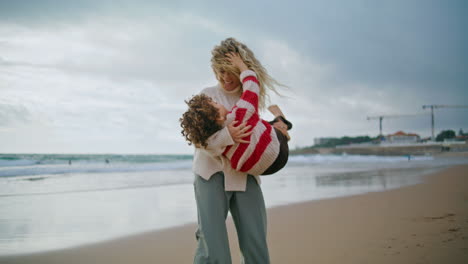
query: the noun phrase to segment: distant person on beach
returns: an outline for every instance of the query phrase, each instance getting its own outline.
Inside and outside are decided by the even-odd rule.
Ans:
[[[238,123],[232,122],[216,132],[217,128],[209,133],[215,133],[205,141],[206,147],[195,147],[193,162],[193,170],[195,174],[194,188],[198,214],[198,228],[196,232],[196,236],[198,243],[193,263],[232,263],[226,226],[226,220],[229,210],[236,226],[241,254],[244,263],[270,263],[267,241],[267,220],[265,204],[261,189],[259,176],[233,170],[230,166],[223,165],[223,153],[227,146],[242,143],[250,143],[245,138],[250,135],[248,122]],[[258,102],[258,107],[263,110],[268,92],[276,92],[275,86],[280,85],[267,72],[247,46],[232,38],[224,40],[212,50],[211,66],[218,81],[218,85],[203,89],[200,93],[209,96],[212,100],[228,109],[232,109],[241,98],[243,86],[239,78],[240,70],[233,66],[227,55],[233,52],[238,53],[248,68],[254,72],[259,83]],[[277,122],[273,126],[281,130],[282,122]]]
[[[268,122],[260,119],[258,111],[258,99],[260,88],[255,72],[250,71],[237,53],[230,53],[226,55],[229,61],[241,72],[240,77],[242,84],[243,92],[240,99],[230,112],[221,104],[217,103],[210,97],[204,94],[196,95],[186,102],[189,107],[180,120],[183,128],[182,133],[188,142],[200,148],[207,147],[207,139],[225,126],[233,122],[240,123],[245,121],[249,125],[244,128],[250,134],[246,140],[250,140],[249,143],[235,143],[227,145],[221,156],[223,160],[223,165],[228,166],[235,170],[253,175],[269,175],[277,172],[286,165],[289,153],[288,141],[290,137],[287,131],[293,126],[284,116],[277,105],[269,107],[275,116],[275,120]],[[271,126],[279,121],[280,129]]]

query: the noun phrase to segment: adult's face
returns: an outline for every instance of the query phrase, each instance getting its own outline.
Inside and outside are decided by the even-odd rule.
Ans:
[[[218,73],[218,77],[222,87],[227,91],[232,91],[234,90],[241,85],[241,83],[238,76],[237,75],[230,72],[225,71],[221,71]]]

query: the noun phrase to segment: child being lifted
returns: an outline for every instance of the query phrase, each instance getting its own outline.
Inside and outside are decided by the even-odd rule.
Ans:
[[[285,118],[278,106],[274,105],[269,107],[270,112],[276,117],[271,123],[261,119],[258,112],[260,88],[256,73],[248,68],[238,53],[232,52],[225,55],[226,59],[239,70],[243,91],[240,99],[230,112],[222,105],[214,101],[208,96],[204,94],[196,95],[186,102],[189,108],[180,119],[183,135],[189,143],[189,145],[193,144],[197,147],[207,147],[207,140],[223,127],[232,123],[239,124],[246,122],[245,131],[249,132],[248,136],[241,142],[226,146],[221,156],[224,164],[229,164],[232,169],[253,175],[269,175],[275,173],[284,167],[288,160],[289,153],[288,142],[290,138],[287,131],[292,128],[292,124]]]

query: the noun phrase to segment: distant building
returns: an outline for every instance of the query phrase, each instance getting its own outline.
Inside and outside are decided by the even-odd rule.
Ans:
[[[386,136],[385,139],[387,143],[416,143],[420,141],[420,136],[416,134],[412,133],[406,133],[402,131],[398,131],[398,132]]]
[[[334,138],[328,137],[325,138],[314,138],[314,145],[322,145],[327,143]]]
[[[468,141],[468,134],[461,134],[463,135],[459,135],[455,137],[455,140],[460,141]]]

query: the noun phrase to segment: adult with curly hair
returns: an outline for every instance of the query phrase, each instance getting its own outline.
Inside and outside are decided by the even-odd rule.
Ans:
[[[270,263],[266,236],[267,232],[267,223],[266,210],[259,177],[231,170],[226,170],[223,166],[221,156],[226,147],[235,143],[249,143],[244,139],[252,132],[247,132],[250,128],[246,123],[238,124],[233,122],[205,140],[199,142],[205,142],[204,146],[195,146],[193,169],[195,176],[194,187],[198,213],[198,227],[196,234],[198,244],[193,263],[232,263],[226,226],[225,222],[229,211],[230,211],[236,227],[243,263]],[[212,50],[211,66],[218,81],[218,85],[204,89],[200,92],[213,99],[216,103],[221,104],[227,109],[232,109],[242,94],[242,84],[239,78],[240,70],[232,65],[227,55],[231,53],[238,53],[249,69],[253,70],[256,74],[260,84],[259,99],[259,108],[264,108],[269,91],[276,92],[275,86],[280,85],[267,72],[247,46],[231,37],[224,40]],[[213,126],[213,130],[218,128]]]

